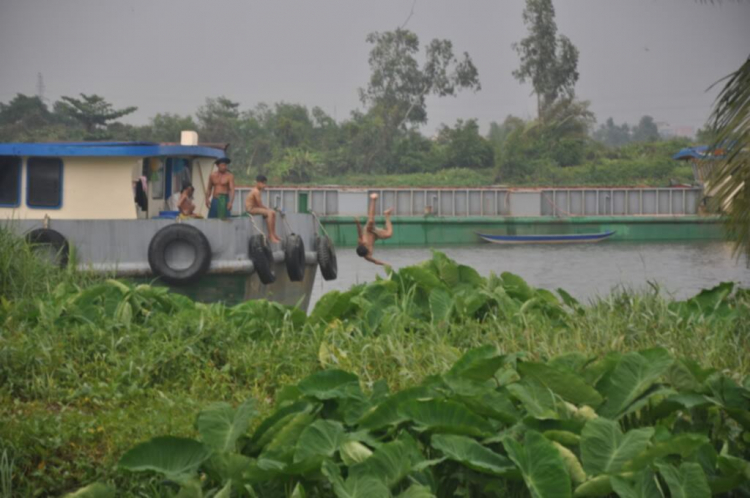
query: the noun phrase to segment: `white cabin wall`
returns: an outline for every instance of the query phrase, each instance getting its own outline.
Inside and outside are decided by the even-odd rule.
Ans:
[[[133,192],[132,179],[134,165],[140,164],[141,159],[132,157],[114,157],[110,158],[96,157],[62,157],[63,166],[62,187],[63,191],[61,207],[56,209],[34,208],[27,207],[27,175],[26,166],[28,157],[23,157],[22,164],[21,201],[19,206],[14,208],[0,208],[0,219],[43,219],[46,215],[53,219],[137,219],[137,214]]]
[[[195,158],[192,162],[192,171],[191,175],[192,183],[195,189],[194,196],[194,200],[196,207],[196,212],[203,217],[207,217],[208,213],[208,209],[205,204],[205,194],[208,183],[208,179],[214,168],[214,163],[215,159],[211,158]],[[236,196],[235,204],[239,200],[239,196]]]

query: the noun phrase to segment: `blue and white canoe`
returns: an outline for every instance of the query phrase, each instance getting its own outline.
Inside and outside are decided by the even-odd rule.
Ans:
[[[615,234],[615,231],[606,231],[606,232],[591,234],[565,234],[543,235],[497,235],[476,233],[479,237],[488,242],[499,244],[536,244],[540,243],[553,244],[576,243],[595,243],[606,239]]]

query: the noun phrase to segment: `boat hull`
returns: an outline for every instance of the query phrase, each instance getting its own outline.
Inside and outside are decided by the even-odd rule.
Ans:
[[[607,239],[616,233],[613,230],[601,233],[593,234],[585,234],[531,235],[496,235],[476,233],[480,238],[488,242],[498,244],[569,244],[596,243]]]
[[[284,252],[279,244],[273,245],[273,265],[277,281],[266,285],[261,283],[248,254],[248,242],[251,236],[266,228],[263,218],[234,218],[227,220],[188,220],[181,222],[199,229],[209,241],[211,252],[210,264],[207,273],[188,285],[168,285],[174,290],[202,302],[222,301],[230,304],[253,299],[266,299],[307,309],[317,271],[317,258],[314,250],[314,239],[317,231],[313,216],[305,214],[287,214],[288,227],[280,218],[277,223],[277,230],[282,239],[291,232],[300,235],[305,247],[305,263],[304,278],[299,282],[292,282],[287,275]],[[71,246],[71,258],[79,269],[113,277],[162,284],[151,268],[148,257],[150,241],[160,230],[175,223],[175,220],[50,220],[45,227],[62,234]],[[13,220],[7,222],[7,227],[21,236],[31,231],[45,226],[41,220]],[[181,254],[175,253],[172,257],[180,258]]]

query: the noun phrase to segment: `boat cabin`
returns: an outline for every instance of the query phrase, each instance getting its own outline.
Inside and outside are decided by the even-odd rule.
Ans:
[[[216,159],[225,156],[227,145],[199,145],[195,132],[183,132],[181,144],[163,144],[144,142],[21,143],[0,143],[0,219],[113,219],[142,219],[159,217],[162,212],[176,211],[176,199],[185,183],[189,182],[195,187],[194,198],[197,213],[206,215],[205,188]]]

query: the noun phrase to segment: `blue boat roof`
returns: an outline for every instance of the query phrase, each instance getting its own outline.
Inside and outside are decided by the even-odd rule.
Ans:
[[[170,144],[162,144],[150,142],[61,142],[59,143],[0,143],[0,155],[26,156],[85,157],[122,157],[185,156],[192,156],[214,158],[224,157],[227,153],[219,148],[204,146],[190,146]]]
[[[699,159],[705,158],[708,148],[707,146],[699,146],[697,147],[688,147],[682,149],[671,158],[676,160]]]

